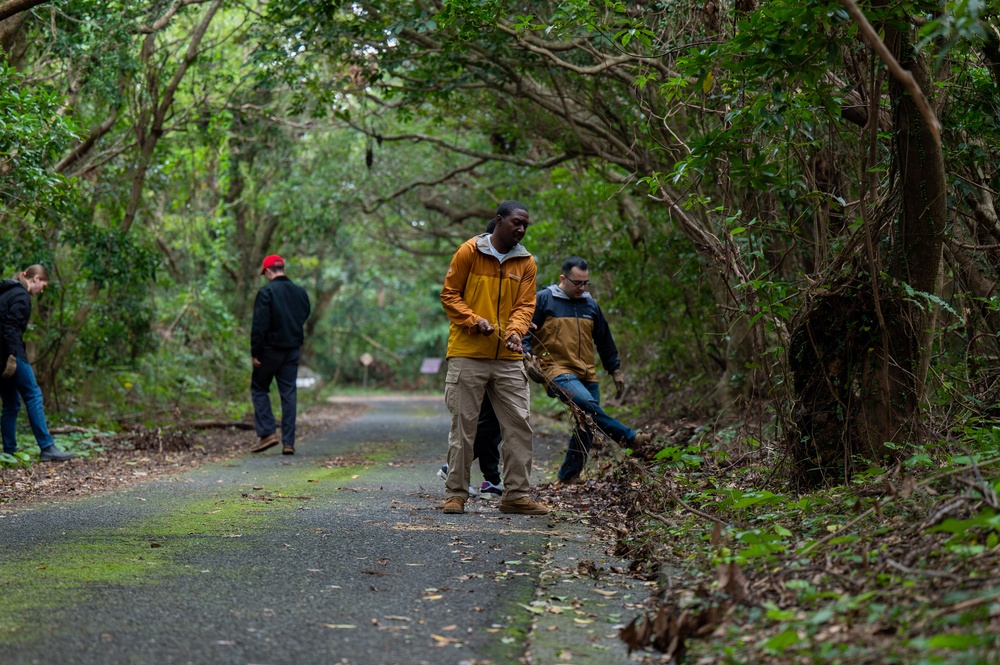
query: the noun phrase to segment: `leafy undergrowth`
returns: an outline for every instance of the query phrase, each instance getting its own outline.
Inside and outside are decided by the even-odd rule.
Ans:
[[[646,654],[645,662],[742,663],[1000,663],[1000,513],[996,496],[1000,486],[1000,429],[971,431],[957,444],[940,443],[919,451],[892,469],[869,469],[842,486],[800,495],[782,486],[779,451],[754,443],[734,453],[732,432],[714,432],[689,426],[657,438],[658,452],[615,451],[596,460],[601,469],[593,488],[604,490],[609,501],[591,506],[616,544],[615,554],[632,560],[632,573],[660,582],[645,608],[620,634],[631,650]]]

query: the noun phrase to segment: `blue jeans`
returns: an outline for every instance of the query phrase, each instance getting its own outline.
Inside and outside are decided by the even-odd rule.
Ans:
[[[0,433],[4,453],[12,453],[17,450],[16,435],[16,427],[17,415],[23,399],[27,412],[30,425],[37,443],[42,450],[54,445],[54,440],[48,430],[44,413],[42,393],[38,385],[32,369],[28,362],[18,358],[15,374],[7,379],[0,379],[0,401],[2,401],[2,412],[0,412]]]
[[[576,425],[563,463],[558,473],[559,480],[568,481],[578,476],[582,471],[593,442],[594,434],[592,427],[596,427],[601,433],[619,443],[630,444],[636,435],[635,431],[605,413],[600,404],[600,390],[598,382],[584,382],[571,373],[554,377],[552,391],[556,397],[567,403],[571,402],[585,413],[589,418],[576,417]],[[593,425],[588,421],[593,420]]]
[[[292,349],[268,349],[261,353],[261,366],[253,368],[251,380],[251,396],[255,414],[254,419],[256,434],[261,438],[275,433],[277,425],[273,412],[270,399],[270,387],[272,382],[276,382],[281,405],[281,428],[283,445],[294,447],[296,435],[297,388],[296,382],[300,357],[300,348]]]

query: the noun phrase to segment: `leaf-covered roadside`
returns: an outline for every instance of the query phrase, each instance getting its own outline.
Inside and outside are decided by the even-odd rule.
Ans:
[[[166,475],[181,472],[208,463],[223,461],[248,451],[256,436],[246,423],[234,422],[232,426],[195,427],[191,426],[135,427],[120,433],[102,433],[82,428],[66,428],[72,431],[62,433],[55,427],[57,445],[78,455],[76,459],[61,463],[37,463],[37,447],[33,456],[23,455],[29,461],[23,467],[0,468],[0,511],[39,499],[52,500],[107,492]],[[312,431],[322,431],[359,414],[364,409],[363,405],[348,403],[315,404],[298,418],[299,437],[304,438]]]
[[[606,494],[607,502],[592,502],[619,555],[632,560],[633,573],[660,583],[645,607],[620,634],[630,648],[647,654],[646,662],[735,663],[1000,663],[1000,519],[997,496],[1000,485],[1000,428],[970,431],[961,442],[916,450],[905,463],[888,469],[871,468],[843,486],[802,494],[786,487],[777,451],[733,437],[733,431],[684,426],[667,435],[668,446],[644,451],[613,451],[593,489]]]

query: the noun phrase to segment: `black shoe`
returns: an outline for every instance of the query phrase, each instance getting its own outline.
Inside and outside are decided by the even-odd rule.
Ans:
[[[72,453],[66,452],[59,450],[54,444],[41,450],[39,461],[66,461],[74,458],[76,456]]]

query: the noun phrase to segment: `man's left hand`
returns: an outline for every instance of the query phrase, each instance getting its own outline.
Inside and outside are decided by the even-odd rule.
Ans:
[[[612,376],[616,390],[616,398],[620,398],[624,392],[625,388],[625,379],[623,373],[621,369],[618,369],[613,372]]]
[[[506,349],[517,352],[523,352],[521,337],[515,333],[511,333],[505,341]]]

